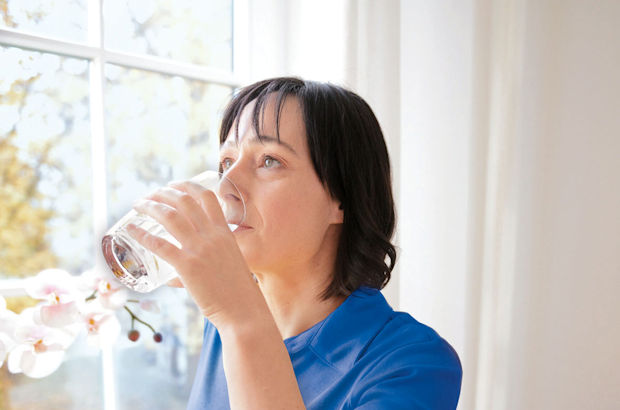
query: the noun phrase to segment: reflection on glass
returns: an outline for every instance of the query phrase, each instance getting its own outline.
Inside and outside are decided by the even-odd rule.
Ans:
[[[0,275],[29,276],[44,268],[59,267],[78,274],[92,266],[94,253],[92,229],[91,168],[91,148],[89,122],[88,61],[0,46],[0,59],[3,63],[0,89]]]
[[[232,0],[211,0],[207,1],[185,0],[105,0],[104,5],[104,37],[105,47],[133,53],[146,54],[227,70],[232,69]]]
[[[217,169],[218,132],[221,113],[232,92],[232,88],[116,66],[108,64],[105,68],[105,88],[106,148],[109,226],[130,210],[132,202],[172,180],[187,179],[206,169]],[[161,313],[144,316],[164,336],[161,344],[154,344],[151,331],[140,327],[141,336],[136,344],[124,338],[116,346],[116,374],[119,408],[185,408],[202,342],[203,317],[187,297],[185,291],[163,287],[150,295],[160,306]],[[129,318],[125,318],[124,329],[130,328]]]
[[[88,84],[88,61],[13,48],[0,47],[1,74],[0,79],[0,278],[29,276],[43,269],[55,267],[78,273],[92,266],[94,253],[92,228],[91,171]],[[8,373],[6,363],[0,370],[0,408],[9,410],[34,409],[101,408],[101,368],[98,352],[85,346],[84,340],[76,342],[68,352],[64,363],[55,373],[43,379],[31,379],[21,374],[13,375]]]
[[[0,28],[5,27],[40,35],[76,42],[85,42],[87,38],[87,0],[57,0],[53,1],[45,0],[2,0],[0,4]]]

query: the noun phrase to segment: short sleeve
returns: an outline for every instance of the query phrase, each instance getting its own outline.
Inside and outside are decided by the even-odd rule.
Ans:
[[[405,346],[386,355],[366,374],[360,380],[355,393],[351,398],[349,409],[364,410],[403,410],[424,409],[441,410],[456,409],[460,392],[462,373],[460,362],[456,353],[444,340],[440,339],[434,343]]]

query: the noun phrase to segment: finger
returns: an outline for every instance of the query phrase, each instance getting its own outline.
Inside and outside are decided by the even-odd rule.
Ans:
[[[179,277],[175,277],[167,282],[166,285],[171,287],[180,288],[184,288],[184,284],[183,283],[180,279]]]
[[[186,192],[170,187],[163,187],[152,194],[148,196],[148,198],[165,204],[176,209],[186,218],[190,221],[195,231],[203,233],[209,225],[209,221],[197,199]]]
[[[174,266],[175,266],[181,257],[181,250],[174,245],[163,239],[149,233],[145,230],[133,224],[129,224],[127,227],[127,232],[139,243],[145,248],[166,261]]]
[[[134,203],[134,209],[139,212],[150,216],[156,221],[160,223],[166,230],[170,234],[184,247],[188,247],[197,242],[197,234],[190,222],[175,209],[165,204],[156,201],[145,199],[141,199]]]
[[[191,181],[187,181],[171,185],[176,189],[187,193],[197,200],[210,222],[210,224],[214,224],[217,226],[227,226],[227,222],[216,195],[214,192],[205,188],[201,185]]]

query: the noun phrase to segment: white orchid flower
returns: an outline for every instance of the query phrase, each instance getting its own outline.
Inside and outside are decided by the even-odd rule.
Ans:
[[[109,275],[91,269],[84,272],[79,278],[78,285],[78,289],[95,295],[95,297],[105,309],[116,310],[124,306],[127,300],[127,290],[119,283]]]
[[[79,317],[79,304],[83,299],[77,288],[77,284],[75,278],[65,271],[58,269],[45,269],[35,276],[27,279],[25,289],[28,295],[33,298],[45,301],[46,303],[40,306],[40,312],[39,319],[42,324],[53,327],[61,327],[68,326],[76,322]]]
[[[116,310],[124,306],[127,301],[128,294],[127,289],[117,284],[104,280],[99,283],[97,297],[101,304],[104,308],[112,310]]]
[[[14,348],[16,344],[13,337],[16,324],[17,316],[14,312],[6,309],[6,302],[3,296],[0,294],[0,367],[2,366],[7,356],[8,352]]]
[[[96,300],[87,304],[81,315],[81,322],[87,330],[87,343],[91,346],[99,348],[112,345],[117,339],[121,330],[121,326],[115,313],[103,307],[100,301]]]
[[[72,344],[77,334],[65,329],[54,328],[38,323],[39,308],[27,308],[20,314],[14,331],[15,345],[8,354],[8,368],[11,373],[17,373],[22,372],[30,377],[37,378],[45,377],[55,371],[61,364],[65,354],[65,350]]]
[[[150,325],[139,318],[126,306],[129,291],[113,278],[91,269],[78,276],[73,276],[62,269],[46,269],[33,277],[26,279],[24,287],[28,296],[43,301],[34,308],[28,308],[18,315],[7,309],[5,299],[0,294],[0,367],[6,360],[11,373],[21,373],[34,378],[42,378],[54,372],[61,364],[64,358],[66,349],[74,342],[78,334],[85,329],[88,344],[97,348],[104,348],[115,343],[121,331],[121,326],[116,314],[117,310],[124,307],[131,316],[133,329],[134,319],[156,332]],[[132,300],[128,302],[138,303],[143,310],[158,313],[159,308],[154,300]],[[156,343],[163,339],[157,332],[154,336]]]

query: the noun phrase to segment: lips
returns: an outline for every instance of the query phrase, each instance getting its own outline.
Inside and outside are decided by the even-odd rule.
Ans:
[[[243,231],[253,229],[252,227],[245,225],[241,224],[233,231],[234,233]]]

